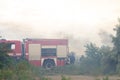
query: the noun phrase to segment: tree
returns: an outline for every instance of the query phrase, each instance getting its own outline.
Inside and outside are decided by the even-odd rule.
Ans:
[[[91,74],[98,74],[96,73],[100,72],[101,64],[101,57],[102,57],[100,52],[99,54],[99,46],[98,48],[95,44],[91,43],[88,43],[90,44],[85,45],[86,51],[85,52],[85,56],[82,56],[80,59],[80,66],[83,71],[83,72]]]
[[[102,55],[101,62],[101,66],[102,72],[103,74],[114,73],[116,70],[116,61],[114,57],[115,55],[114,56],[114,51],[112,51],[112,48],[108,46],[102,46],[99,51]]]
[[[114,49],[112,50],[116,51],[116,52],[117,66],[116,65],[117,69],[116,72],[117,70],[120,74],[120,17],[118,20],[119,22],[116,26],[116,28],[114,28],[114,31],[116,31],[116,34],[113,38]]]
[[[98,49],[99,49],[95,44],[91,43],[86,45],[85,44],[86,49],[85,54],[86,52],[87,57],[89,57],[93,59],[97,57],[98,54],[99,56]]]
[[[11,51],[9,47],[10,45],[11,44],[4,43],[0,43],[0,69],[2,69],[4,67],[9,65],[11,61],[10,59],[11,59],[9,55],[7,53]]]

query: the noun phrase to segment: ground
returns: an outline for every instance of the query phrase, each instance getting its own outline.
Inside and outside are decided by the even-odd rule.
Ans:
[[[105,76],[88,76],[74,75],[68,75],[70,76],[66,75],[66,77],[70,77],[71,80],[97,80],[98,79],[102,80]],[[47,77],[52,79],[53,80],[61,80],[61,76],[59,75],[57,76],[47,76]],[[109,80],[120,80],[120,76],[109,76]]]

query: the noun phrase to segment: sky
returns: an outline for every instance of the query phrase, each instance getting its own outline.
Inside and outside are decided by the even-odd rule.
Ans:
[[[84,45],[89,42],[93,42],[98,44],[98,45],[103,44],[112,45],[108,43],[112,42],[111,41],[111,38],[108,36],[115,33],[113,29],[117,23],[118,25],[118,19],[120,15],[120,0],[0,0],[0,34],[2,38],[11,39],[18,39],[22,40],[24,38],[68,38],[70,43],[70,47],[71,51],[75,51],[76,53],[81,54],[84,52]]]

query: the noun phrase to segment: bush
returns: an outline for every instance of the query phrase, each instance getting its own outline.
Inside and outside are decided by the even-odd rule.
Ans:
[[[103,80],[109,80],[109,77],[107,75],[104,79],[103,77]]]
[[[0,70],[0,80],[35,80],[36,77],[40,77],[35,75],[38,74],[38,72],[34,73],[36,72],[34,70],[36,69],[32,69],[36,67],[34,67],[28,63],[28,62],[24,60],[20,60],[20,61],[14,64],[15,65],[10,65],[12,66],[8,68],[8,67],[1,69]]]
[[[68,76],[68,78],[64,76],[61,76],[62,79],[60,80],[71,80]]]
[[[13,79],[14,72],[12,70],[8,69],[2,69],[4,70],[0,70],[0,80],[4,79],[5,80],[9,80]]]

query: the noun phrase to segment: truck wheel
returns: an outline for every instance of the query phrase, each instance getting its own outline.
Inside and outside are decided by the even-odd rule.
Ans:
[[[55,64],[54,60],[50,59],[46,59],[48,60],[45,60],[43,64],[44,68],[48,69],[52,69],[55,65]]]

